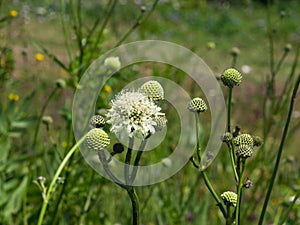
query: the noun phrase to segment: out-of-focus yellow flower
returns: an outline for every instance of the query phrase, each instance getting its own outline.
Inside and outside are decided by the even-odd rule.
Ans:
[[[65,141],[63,141],[61,145],[62,145],[63,148],[66,148],[67,146],[67,142]]]
[[[215,42],[210,41],[206,43],[206,45],[207,49],[211,50],[216,48],[216,46]]]
[[[19,95],[12,93],[10,93],[8,97],[10,99],[8,100],[14,101],[18,101],[19,99]]]
[[[10,9],[9,14],[11,17],[15,17],[18,16],[18,12],[15,10],[11,10]]]
[[[38,61],[42,61],[44,59],[44,55],[40,53],[36,53],[35,55],[35,59]]]
[[[106,85],[105,84],[104,89],[107,93],[111,93],[112,91],[112,89],[110,85]]]

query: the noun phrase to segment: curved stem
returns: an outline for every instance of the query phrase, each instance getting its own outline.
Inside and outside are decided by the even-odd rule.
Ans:
[[[262,225],[263,224],[264,216],[265,215],[268,204],[271,194],[275,180],[279,166],[283,149],[288,131],[289,126],[293,110],[294,105],[294,101],[297,93],[300,81],[300,73],[295,84],[291,98],[289,110],[288,114],[283,133],[278,151],[277,156],[276,162],[274,168],[271,178],[270,182],[266,196],[263,207],[260,217],[258,225]]]
[[[206,171],[201,171],[201,173],[203,177],[205,183],[207,187],[217,203],[217,205],[221,211],[225,219],[227,216],[227,214],[225,209],[220,199],[214,190],[205,172]]]
[[[84,135],[71,149],[65,157],[58,168],[50,184],[48,190],[44,199],[42,207],[40,213],[37,225],[42,225],[44,218],[47,206],[50,200],[52,194],[54,190],[54,186],[55,186],[57,178],[58,178],[68,161],[77,149],[81,143],[85,140],[86,135]]]
[[[107,162],[106,157],[104,151],[100,150],[102,151],[98,151],[98,157],[102,164],[103,168],[107,174],[113,181],[115,183],[123,188],[124,188],[124,185],[122,185],[122,182],[116,177],[114,175],[110,170],[108,165]]]
[[[34,150],[36,144],[37,138],[39,131],[41,121],[45,111],[50,101],[55,94],[58,89],[58,87],[55,87],[46,100],[42,108],[40,115],[39,115],[37,123],[35,129],[34,137],[31,149]]]

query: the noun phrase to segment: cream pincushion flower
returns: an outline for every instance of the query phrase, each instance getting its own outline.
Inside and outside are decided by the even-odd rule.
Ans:
[[[112,107],[109,111],[107,115],[108,121],[106,122],[112,124],[111,131],[115,133],[127,132],[128,136],[131,137],[136,136],[140,137],[145,138],[149,135],[155,133],[155,128],[157,124],[156,120],[159,116],[163,116],[165,114],[160,112],[161,108],[159,107],[150,99],[143,93],[136,91],[123,90],[122,92],[118,94],[112,102]]]

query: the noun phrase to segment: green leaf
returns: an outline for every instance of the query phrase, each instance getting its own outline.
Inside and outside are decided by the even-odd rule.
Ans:
[[[10,196],[4,208],[4,217],[7,218],[21,210],[23,197],[26,190],[27,180],[28,182],[28,178],[26,175],[21,182],[17,185],[15,190],[14,191]]]

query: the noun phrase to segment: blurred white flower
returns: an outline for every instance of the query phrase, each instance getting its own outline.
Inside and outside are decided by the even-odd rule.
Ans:
[[[147,136],[155,133],[155,128],[157,125],[156,119],[157,120],[159,116],[164,116],[164,113],[160,112],[161,108],[156,105],[150,98],[144,94],[137,91],[132,91],[124,90],[118,94],[112,102],[112,108],[108,112],[107,116],[108,120],[107,123],[112,124],[111,131],[115,133],[119,133],[126,132],[129,137],[137,136],[138,137],[146,138]]]
[[[109,57],[104,60],[104,65],[107,69],[115,71],[120,69],[121,65],[119,58],[120,57]]]
[[[246,65],[243,65],[241,68],[242,73],[245,74],[249,74],[251,71],[252,70],[250,66]]]

